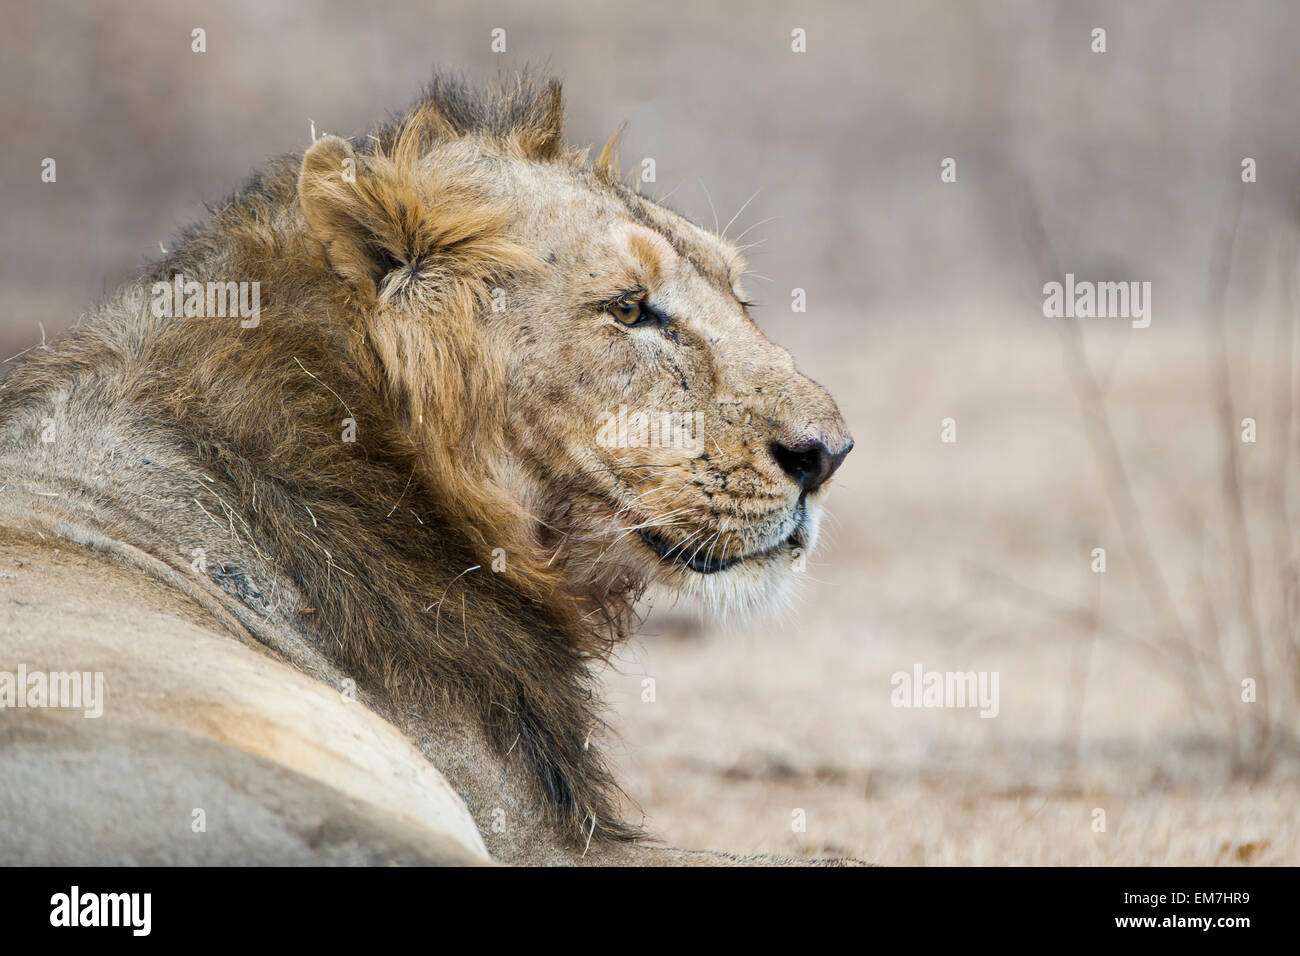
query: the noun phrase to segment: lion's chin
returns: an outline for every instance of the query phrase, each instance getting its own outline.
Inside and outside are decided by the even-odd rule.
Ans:
[[[640,550],[647,558],[647,577],[662,587],[697,600],[711,616],[723,621],[751,621],[778,616],[792,608],[800,577],[817,536],[818,514],[810,508],[805,518],[793,532],[777,543],[742,555],[721,559],[693,556],[679,557],[672,545],[641,532]]]
[[[704,548],[698,554],[658,539],[641,524],[629,523],[627,513],[593,493],[585,512],[570,504],[563,516],[570,523],[554,546],[557,557],[562,554],[571,593],[601,604],[622,595],[640,596],[649,588],[662,593],[679,595],[699,605],[701,610],[716,620],[744,622],[773,617],[793,608],[793,599],[818,536],[821,508],[812,500],[802,501],[779,537],[756,543],[750,550],[721,560]],[[547,527],[564,527],[557,517]]]

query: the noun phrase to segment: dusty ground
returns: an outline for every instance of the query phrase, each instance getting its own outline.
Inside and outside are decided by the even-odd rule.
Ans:
[[[1106,612],[1140,632],[1148,619],[1106,508],[1054,337],[1040,326],[1004,322],[962,334],[950,329],[864,336],[847,346],[803,332],[805,367],[836,393],[859,442],[829,499],[834,520],[808,572],[800,608],[785,620],[720,628],[700,623],[693,609],[662,602],[606,681],[616,737],[610,742],[628,791],[651,829],[671,844],[733,850],[849,855],[884,864],[1300,864],[1300,787],[1292,757],[1260,780],[1233,776],[1227,763],[1227,718],[1195,719],[1200,710],[1169,667],[1104,634],[1094,639],[1056,612],[1048,598],[1083,603],[1097,593]],[[1189,545],[1161,519],[1173,505],[1212,501],[1215,446],[1204,396],[1204,364],[1194,329],[1153,329],[1138,339],[1107,330],[1093,338],[1093,361],[1109,382],[1109,403],[1160,558],[1175,591]],[[893,708],[889,676],[918,662],[928,670],[998,671],[1001,713],[985,720],[974,711]],[[1088,571],[1094,538],[1110,549],[1106,576]],[[939,421],[957,419],[958,443],[939,443]],[[1248,375],[1238,400],[1248,405],[1262,396]],[[806,833],[791,829],[795,809],[806,811]],[[654,678],[654,702],[642,701],[644,677]],[[1105,833],[1092,829],[1096,808],[1106,811]]]

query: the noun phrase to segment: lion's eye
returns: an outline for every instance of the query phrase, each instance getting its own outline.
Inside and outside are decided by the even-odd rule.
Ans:
[[[614,303],[610,310],[614,317],[621,323],[628,326],[635,326],[642,320],[643,314],[642,303],[638,300],[625,300]]]

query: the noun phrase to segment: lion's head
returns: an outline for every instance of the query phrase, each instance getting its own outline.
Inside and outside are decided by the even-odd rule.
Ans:
[[[767,340],[752,320],[741,283],[744,267],[738,248],[621,182],[612,138],[595,163],[561,145],[558,89],[516,92],[470,110],[445,82],[374,146],[325,137],[305,156],[298,186],[305,218],[333,267],[359,291],[372,342],[407,422],[430,450],[432,471],[489,548],[487,489],[514,501],[539,565],[562,569],[571,592],[596,601],[651,581],[698,595],[722,612],[768,604],[783,594],[797,564],[816,539],[824,488],[854,443],[828,392],[797,371],[788,352]]]
[[[765,604],[782,593],[816,534],[823,487],[852,445],[836,406],[749,320],[737,249],[621,183],[610,144],[595,161],[562,145],[559,88],[518,87],[482,96],[440,79],[406,116],[366,137],[319,137],[303,156],[276,160],[54,348],[32,350],[0,388],[0,462],[24,522],[44,515],[52,532],[107,548],[184,592],[242,635],[244,629],[311,675],[345,674],[380,712],[406,728],[481,813],[496,806],[529,820],[538,808],[571,846],[637,834],[620,820],[613,781],[600,756],[592,663],[631,625],[633,599],[649,581],[700,594],[721,610]],[[514,836],[485,836],[496,851],[527,853]],[[246,287],[252,321],[231,321],[231,295],[244,313]],[[48,419],[57,420],[59,442],[38,441]]]

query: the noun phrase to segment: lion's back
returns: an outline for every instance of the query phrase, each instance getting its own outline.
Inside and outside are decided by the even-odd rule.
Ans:
[[[350,864],[383,863],[479,864],[490,862],[468,809],[439,772],[400,732],[354,699],[225,634],[183,596],[108,556],[56,539],[0,526],[0,677],[14,693],[0,713],[0,862],[27,864]],[[60,700],[47,699],[41,704],[35,687],[62,685]],[[83,683],[74,708],[66,705],[73,672]]]

